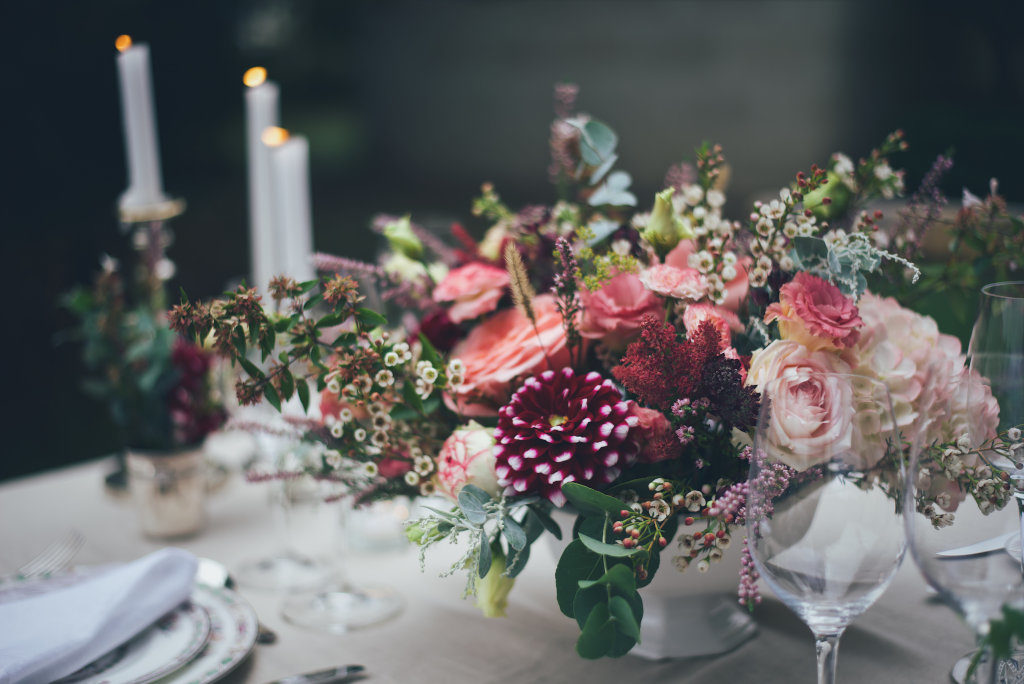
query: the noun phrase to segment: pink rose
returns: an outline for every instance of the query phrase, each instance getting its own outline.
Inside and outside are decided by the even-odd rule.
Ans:
[[[859,327],[864,323],[859,316],[857,306],[834,285],[818,277],[805,272],[798,272],[794,279],[780,288],[780,302],[769,305],[765,317],[765,322],[779,321],[779,329],[783,339],[799,341],[810,349],[852,347],[860,337]]]
[[[749,284],[747,269],[752,263],[752,258],[744,257],[734,264],[737,275],[725,283],[726,300],[721,305],[730,311],[737,312],[748,294]],[[666,255],[664,263],[668,266],[672,266],[680,269],[689,268],[689,256],[697,251],[693,240],[685,239],[680,241],[676,247]]]
[[[451,357],[460,359],[465,366],[464,381],[455,394],[445,394],[446,405],[463,415],[472,417],[497,415],[497,410],[507,402],[512,393],[511,383],[515,378],[537,374],[549,368],[556,369],[569,365],[570,361],[561,315],[557,311],[555,299],[550,295],[540,295],[533,300],[533,308],[536,318],[536,327],[516,308],[502,311],[475,327],[466,338],[454,348]]]
[[[454,302],[448,310],[449,317],[456,323],[478,317],[495,309],[510,281],[508,273],[502,268],[479,262],[474,262],[452,270],[445,277],[434,289],[433,299],[438,302]]]
[[[722,337],[722,350],[731,346],[731,331],[742,332],[743,326],[736,314],[723,307],[704,302],[689,305],[683,313],[683,323],[688,336],[694,332],[705,321],[710,321]]]
[[[593,292],[585,290],[581,293],[583,312],[580,331],[584,337],[601,340],[612,349],[621,349],[638,337],[642,318],[647,314],[659,315],[662,309],[662,302],[647,289],[636,275],[628,273],[620,273],[604,283],[600,290]]]
[[[643,285],[650,291],[663,296],[694,301],[699,300],[707,294],[707,279],[694,268],[677,268],[666,265],[659,264],[650,267],[642,272],[639,278]]]
[[[772,414],[765,436],[766,446],[771,455],[797,470],[804,470],[852,448],[853,443],[853,421],[855,414],[855,404],[852,387],[848,379],[835,373],[847,373],[850,369],[836,354],[823,351],[811,351],[797,342],[779,340],[754,354],[748,377],[748,384],[756,385],[770,403]]]
[[[635,402],[629,401],[629,415],[637,418],[637,424],[635,429],[638,435],[637,442],[640,448],[639,456],[641,461],[648,463],[652,463],[673,458],[679,454],[681,447],[680,443],[672,431],[670,420],[660,411],[643,407]]]
[[[472,420],[469,424],[455,430],[444,443],[436,460],[437,470],[435,480],[438,491],[453,500],[457,500],[458,493],[465,484],[472,484],[495,496],[500,490],[495,472],[494,443],[493,430],[483,427]]]

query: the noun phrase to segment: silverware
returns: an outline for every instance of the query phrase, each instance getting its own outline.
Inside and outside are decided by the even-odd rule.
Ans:
[[[365,669],[363,665],[343,665],[343,666],[292,676],[271,682],[268,684],[337,684],[341,682],[351,681],[354,677],[360,677]]]
[[[1012,539],[1014,535],[1019,533],[1014,532],[1007,535],[1002,535],[969,545],[947,550],[936,552],[936,556],[944,558],[966,557],[967,556],[980,555],[1004,550],[1008,542]]]
[[[17,569],[12,579],[16,581],[21,581],[46,577],[66,569],[85,541],[84,536],[76,530],[70,530],[63,536],[51,543],[32,559]]]
[[[198,558],[198,564],[196,578],[198,582],[215,587],[223,587],[234,590],[235,582],[226,567],[220,562],[207,558]],[[262,644],[271,644],[277,642],[277,634],[261,622],[258,622],[258,632],[256,642]]]

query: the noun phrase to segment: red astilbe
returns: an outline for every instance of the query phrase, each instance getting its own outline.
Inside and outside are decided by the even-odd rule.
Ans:
[[[680,339],[673,325],[659,321],[654,315],[646,315],[642,321],[640,338],[629,345],[620,365],[612,370],[614,377],[644,405],[668,411],[677,398],[699,396],[705,367],[720,354],[720,335],[712,323],[704,321],[688,339]]]

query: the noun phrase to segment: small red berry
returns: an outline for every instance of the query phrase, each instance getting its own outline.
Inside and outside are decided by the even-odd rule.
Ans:
[[[694,518],[690,516],[689,516],[684,519],[684,524],[688,526],[694,524]]]
[[[630,516],[630,512],[628,510],[624,509],[620,511],[620,515],[622,518],[626,518]]]
[[[630,534],[633,539],[638,539],[640,535],[640,534],[639,530],[635,529],[633,529],[630,533]]]
[[[665,537],[660,537],[658,540],[659,545],[663,548],[667,545],[668,541]]]
[[[727,535],[726,534],[725,530],[719,530],[716,534],[715,536],[720,539],[725,537]]]

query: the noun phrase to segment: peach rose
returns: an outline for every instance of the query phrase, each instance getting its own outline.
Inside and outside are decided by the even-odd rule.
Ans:
[[[738,312],[749,291],[749,282],[746,268],[753,263],[751,257],[742,257],[734,266],[738,275],[725,283],[726,300],[720,305],[733,312]],[[689,256],[697,251],[695,244],[691,239],[685,239],[680,241],[676,247],[666,255],[664,264],[680,269],[689,267]]]
[[[694,301],[699,300],[707,294],[707,279],[694,268],[677,268],[667,265],[659,264],[648,268],[641,273],[639,278],[643,285],[650,291],[663,296]]]
[[[458,494],[464,485],[472,484],[495,496],[500,490],[495,472],[495,461],[493,450],[495,442],[492,429],[485,428],[474,421],[470,421],[467,425],[456,429],[444,443],[436,460],[437,470],[435,481],[438,491],[453,500],[457,500]]]
[[[455,347],[450,356],[460,359],[465,366],[464,381],[454,396],[446,393],[445,400],[449,408],[469,417],[497,415],[497,411],[511,396],[513,379],[538,373],[549,368],[558,369],[568,365],[570,361],[561,315],[557,311],[555,298],[551,295],[540,295],[533,300],[533,308],[536,318],[536,327],[516,308],[502,311],[475,327],[466,338]]]
[[[779,321],[779,328],[782,338],[801,342],[811,350],[827,348],[852,347],[858,340],[863,322],[853,301],[832,284],[818,277],[805,272],[798,272],[794,279],[780,288],[780,302],[769,305],[765,317],[765,322]]]
[[[647,314],[660,315],[662,308],[662,302],[647,289],[636,275],[629,273],[620,273],[604,283],[600,290],[593,292],[585,290],[581,293],[583,313],[580,329],[581,336],[601,340],[612,349],[622,349],[638,337],[642,318]]]
[[[454,302],[448,310],[449,317],[456,323],[478,317],[495,309],[510,281],[508,273],[502,268],[479,262],[474,262],[452,270],[445,277],[434,289],[433,298],[437,303]]]
[[[710,321],[722,337],[722,350],[731,346],[731,331],[741,332],[744,326],[736,314],[726,308],[703,302],[689,305],[683,313],[683,324],[688,335],[692,334],[704,321]]]
[[[766,451],[796,470],[804,470],[852,448],[853,443],[853,423],[855,408],[852,386],[846,377],[835,373],[848,373],[850,369],[836,354],[822,351],[811,351],[795,341],[776,341],[754,355],[747,382],[756,386],[770,403],[772,414],[764,436]]]

